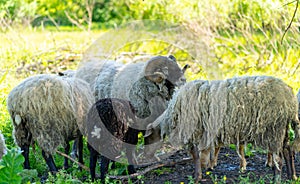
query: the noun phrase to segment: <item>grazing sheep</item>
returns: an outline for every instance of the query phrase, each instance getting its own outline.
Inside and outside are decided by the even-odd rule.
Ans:
[[[83,134],[87,137],[88,143],[88,147],[90,151],[90,171],[92,180],[95,180],[95,169],[97,158],[97,156],[101,154],[101,179],[104,180],[110,160],[116,161],[120,160],[121,151],[125,148],[126,150],[126,155],[129,163],[128,170],[130,174],[135,172],[134,166],[137,162],[134,154],[138,140],[138,133],[141,132],[140,123],[143,119],[136,117],[134,108],[130,102],[126,100],[114,98],[105,98],[97,101],[91,108],[87,116],[87,121],[82,122]],[[164,111],[166,107],[162,104],[158,103],[162,101],[158,98],[155,98],[150,101],[150,110],[156,114]],[[131,127],[136,127],[136,129]]]
[[[118,156],[121,155],[123,145],[126,149],[126,153],[128,160],[129,164],[128,169],[129,173],[135,172],[133,164],[136,164],[133,154],[136,145],[138,141],[138,136],[139,130],[132,128],[133,124],[136,124],[136,119],[134,109],[130,102],[125,100],[113,98],[105,98],[97,101],[92,107],[89,112],[87,117],[86,126],[88,142],[88,147],[90,151],[90,171],[92,180],[96,179],[95,178],[95,170],[97,159],[98,154],[100,153],[96,150],[101,150],[101,180],[104,180],[107,172],[110,159],[116,161]]]
[[[147,62],[122,65],[112,62],[106,62],[100,72],[95,81],[95,96],[96,100],[104,98],[117,98],[129,100],[134,107],[137,117],[144,119],[150,116],[152,112],[150,111],[149,104],[152,98],[159,97],[166,103],[171,97],[175,88],[184,84],[186,80],[184,74],[186,67],[182,70],[178,65],[174,56],[168,56],[170,57],[158,56],[152,58]],[[146,129],[146,125],[154,121],[160,114],[157,114],[152,120],[148,119],[148,123],[145,123],[144,131]]]
[[[6,153],[7,148],[6,147],[4,137],[2,133],[0,131],[0,161],[2,159],[3,155],[7,154]]]
[[[161,135],[168,135],[170,143],[177,146],[183,145],[189,149],[193,157],[195,165],[195,178],[197,183],[201,177],[201,171],[200,158],[202,163],[207,163],[210,147],[216,143],[223,145],[235,144],[239,147],[247,142],[252,144],[257,147],[261,147],[266,149],[273,155],[274,174],[274,178],[277,182],[280,177],[282,162],[281,154],[283,154],[286,161],[288,176],[291,180],[295,175],[295,171],[292,149],[289,144],[289,139],[288,134],[290,123],[295,132],[295,138],[293,148],[299,149],[299,137],[298,102],[290,87],[281,80],[273,77],[265,76],[254,76],[250,77],[240,77],[224,80],[205,81],[203,80],[192,81],[179,89],[170,102],[167,109],[154,123],[149,125],[146,137],[151,137],[153,131],[160,130],[156,127],[160,122]],[[238,148],[238,154],[240,155]]]
[[[88,62],[82,66],[77,70],[76,77],[82,78],[90,83],[94,90],[95,99],[97,100],[105,98],[117,98],[129,100],[134,107],[137,117],[144,120],[139,124],[139,128],[144,131],[147,125],[155,120],[163,111],[158,111],[154,112],[150,110],[150,102],[157,97],[163,101],[158,103],[165,105],[170,100],[175,88],[180,86],[185,83],[184,73],[188,66],[187,64],[183,69],[179,67],[174,56],[171,55],[167,57],[157,56],[152,58],[146,62],[126,64],[122,64],[111,61],[104,61],[96,63]],[[94,70],[90,70],[91,66],[96,66]],[[97,76],[94,80],[95,74],[97,72]],[[146,143],[151,144],[151,141]],[[79,129],[83,132],[85,130]],[[131,128],[137,128],[136,126]]]
[[[51,154],[56,152],[58,146],[63,145],[67,155],[70,148],[69,141],[79,138],[79,162],[83,163],[82,150],[82,136],[77,125],[85,120],[85,116],[92,104],[94,98],[88,84],[84,81],[77,78],[42,74],[27,78],[14,88],[9,94],[7,100],[7,107],[11,117],[13,125],[13,134],[17,145],[21,147],[22,153],[25,159],[24,168],[29,169],[29,146],[35,142],[40,146],[44,158],[51,172],[56,172],[57,170]],[[64,167],[68,168],[68,160],[65,159]]]

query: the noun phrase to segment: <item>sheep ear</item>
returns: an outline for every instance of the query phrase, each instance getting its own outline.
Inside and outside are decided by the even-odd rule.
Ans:
[[[145,76],[146,78],[147,79],[154,82],[159,83],[160,83],[167,78],[162,72],[155,72],[155,73],[151,75]]]
[[[169,54],[168,58],[175,62],[177,62],[176,58],[174,57],[176,56],[170,55]]]
[[[189,67],[190,69],[190,65],[186,64],[182,69],[182,72],[185,73],[185,72]]]

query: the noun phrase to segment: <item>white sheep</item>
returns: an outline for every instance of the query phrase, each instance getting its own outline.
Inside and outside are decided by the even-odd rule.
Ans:
[[[93,104],[94,98],[88,83],[77,78],[54,75],[41,74],[27,78],[14,88],[9,94],[7,100],[7,108],[11,117],[13,125],[13,134],[15,141],[21,148],[25,159],[24,168],[30,168],[29,161],[29,146],[35,142],[40,146],[44,158],[51,172],[56,172],[57,170],[51,154],[56,152],[58,146],[61,145],[65,147],[66,154],[69,152],[69,141],[79,138],[79,150],[82,150],[82,135],[79,130],[78,125],[83,121],[85,121],[85,116],[92,104]],[[82,151],[79,151],[79,162],[83,163]],[[66,158],[64,165],[64,167],[68,167],[68,162]]]
[[[280,177],[282,162],[281,154],[283,154],[286,161],[288,175],[289,179],[296,178],[294,165],[293,154],[289,142],[289,125],[295,130],[295,138],[293,148],[298,149],[300,141],[299,136],[298,104],[297,99],[293,93],[292,89],[281,80],[270,76],[253,76],[251,77],[238,77],[225,80],[215,80],[211,81],[199,80],[193,81],[188,83],[179,89],[170,102],[167,109],[154,123],[149,125],[146,135],[146,139],[151,136],[153,131],[161,129],[161,136],[168,135],[169,142],[176,146],[185,146],[191,153],[194,159],[195,167],[195,178],[197,183],[201,177],[201,164],[209,163],[207,161],[211,146],[215,144],[222,145],[236,144],[239,147],[247,142],[252,144],[257,147],[265,148],[273,155],[274,174],[274,178],[277,182]],[[239,149],[237,149],[238,154],[241,155]],[[159,128],[156,126],[160,124]]]

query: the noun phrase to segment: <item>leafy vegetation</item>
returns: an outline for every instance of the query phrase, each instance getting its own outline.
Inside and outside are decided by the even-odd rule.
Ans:
[[[12,132],[12,126],[9,115],[6,109],[6,97],[10,90],[26,77],[40,73],[54,73],[67,69],[76,69],[82,58],[84,51],[103,34],[112,30],[112,27],[134,20],[148,19],[155,20],[165,20],[171,23],[180,23],[193,33],[193,41],[187,40],[184,44],[192,46],[200,42],[204,47],[194,52],[170,46],[168,42],[149,41],[131,42],[124,45],[115,52],[113,57],[117,58],[127,53],[126,57],[136,53],[153,54],[157,53],[165,55],[172,51],[181,64],[190,63],[191,69],[187,71],[187,80],[193,80],[198,78],[211,79],[221,79],[243,75],[271,75],[281,78],[293,88],[296,93],[300,87],[300,54],[299,13],[297,14],[291,27],[286,36],[282,39],[283,32],[291,19],[295,5],[282,0],[255,0],[251,1],[235,0],[210,0],[206,1],[190,0],[157,0],[141,1],[113,0],[61,0],[0,0],[0,128],[6,139],[7,146],[10,150],[1,162],[0,175],[0,183],[13,179],[16,183],[37,182],[42,177],[46,183],[79,183],[84,181],[89,183],[88,173],[84,171],[80,172],[75,165],[67,171],[61,170],[56,176],[48,175],[46,164],[42,160],[41,151],[38,146],[31,150],[30,158],[31,166],[37,170],[22,170],[22,157],[13,141]],[[111,174],[119,174],[125,172],[125,166],[119,165]],[[55,155],[58,167],[62,167],[63,159],[60,155]],[[226,182],[225,176],[213,176],[216,182]],[[250,145],[247,150],[247,156],[255,154]],[[84,153],[85,163],[88,163],[88,151],[85,147]],[[173,171],[160,169],[154,172],[160,173]],[[258,183],[268,182],[268,179],[260,178]],[[241,183],[247,183],[247,178],[240,178]],[[153,31],[156,35],[161,33]],[[5,177],[1,176],[5,173]]]

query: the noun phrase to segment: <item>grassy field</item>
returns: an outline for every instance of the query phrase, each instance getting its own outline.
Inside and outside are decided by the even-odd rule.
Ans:
[[[213,31],[209,36],[204,36],[208,41],[205,42],[210,53],[206,59],[196,58],[191,57],[188,51],[183,52],[179,48],[176,57],[179,58],[184,58],[180,64],[189,63],[192,67],[187,73],[188,81],[199,78],[210,79],[222,79],[235,76],[248,75],[268,75],[275,76],[282,79],[292,87],[296,93],[300,87],[300,38],[299,33],[295,27],[287,34],[282,43],[280,41],[283,34],[283,30],[263,30],[259,31],[255,30],[247,29],[231,31]],[[0,129],[5,137],[8,148],[16,147],[13,141],[12,134],[12,127],[9,115],[6,109],[6,98],[11,89],[17,85],[20,81],[29,76],[40,73],[54,73],[68,69],[76,69],[82,58],[82,55],[87,48],[105,32],[103,31],[81,32],[80,31],[30,30],[12,30],[0,34]],[[42,158],[38,147],[35,148],[35,154],[31,154],[30,160],[33,168],[36,168],[41,177],[47,170],[45,163],[41,162]],[[88,173],[77,171],[75,166],[69,170],[67,175],[63,170],[59,175],[61,182],[65,181],[69,179],[79,178]],[[149,45],[140,46],[144,52],[155,49],[158,52],[163,46],[155,46],[154,42]],[[191,27],[200,38],[204,38],[202,32],[197,32],[197,27]],[[62,158],[57,155],[58,163],[58,167],[62,167]],[[117,52],[130,51],[129,47],[125,46]],[[59,178],[54,179],[50,177],[48,182],[51,183],[53,179],[59,184]],[[163,54],[169,53],[167,52],[160,52]],[[86,154],[89,152],[85,150]]]

